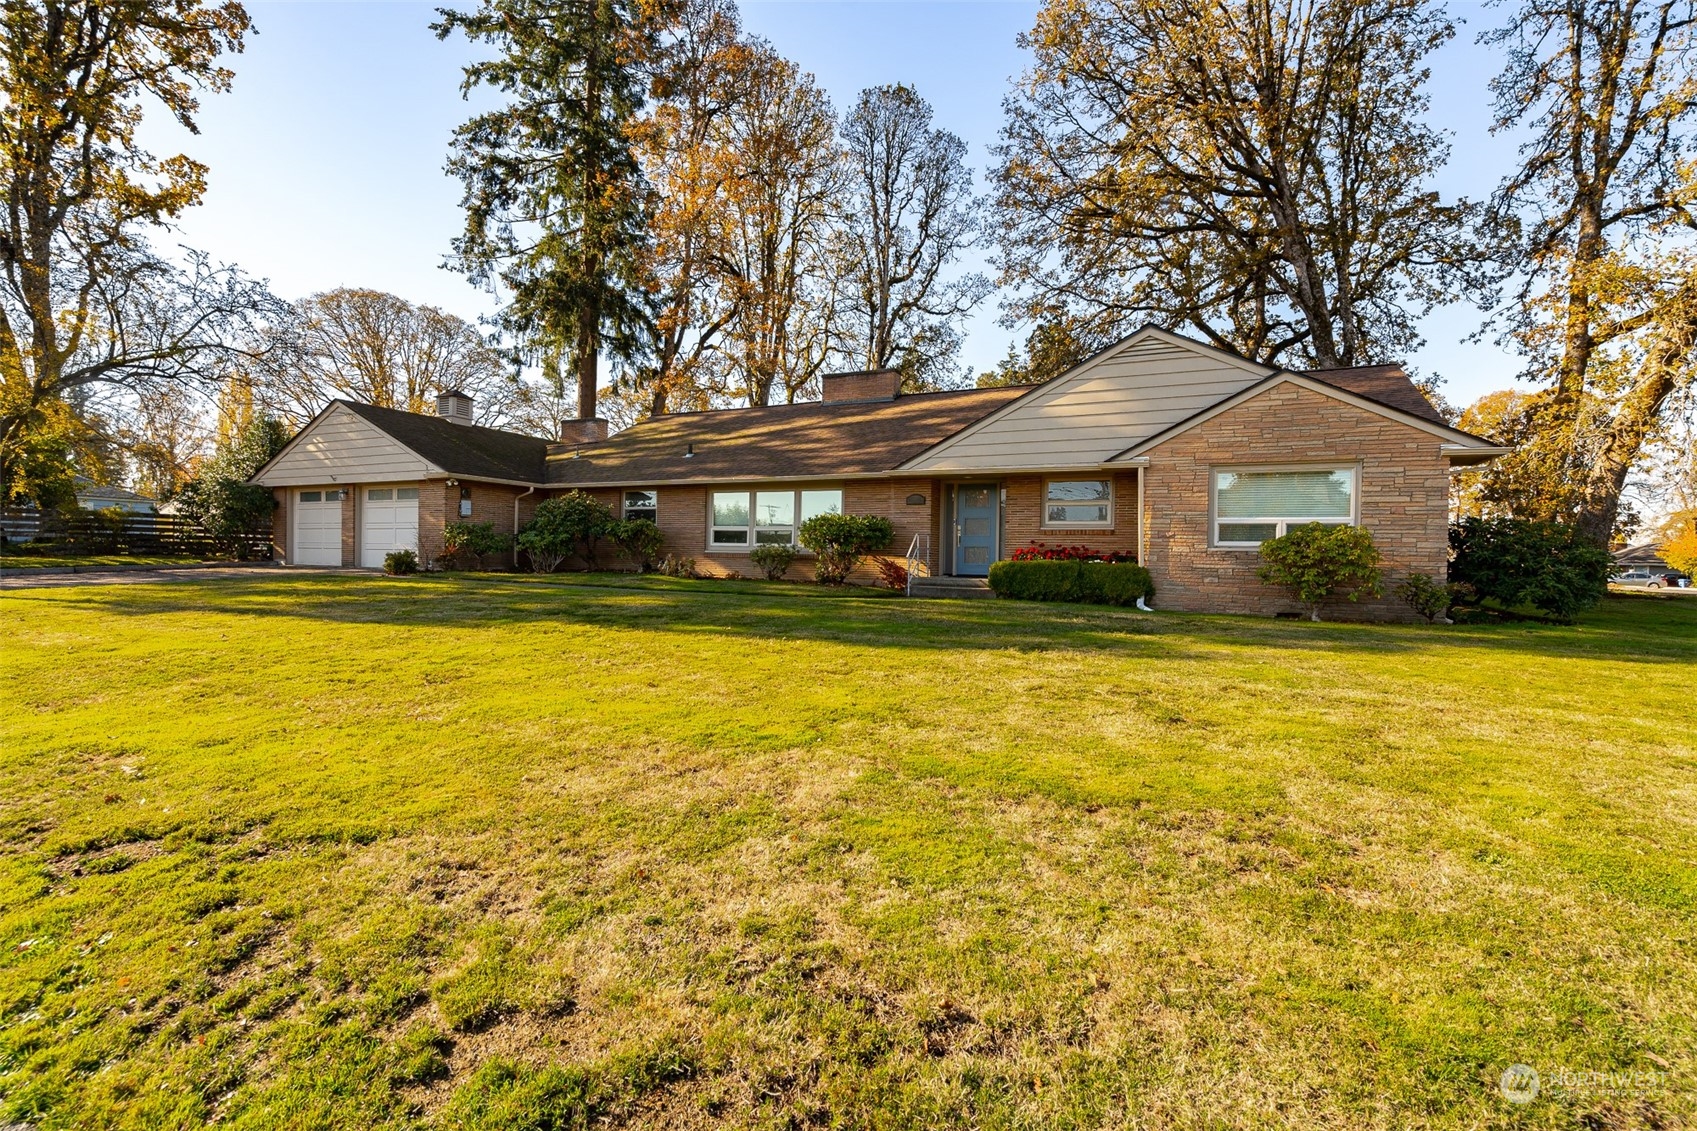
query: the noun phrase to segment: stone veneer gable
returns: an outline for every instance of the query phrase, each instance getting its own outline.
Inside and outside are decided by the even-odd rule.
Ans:
[[[1371,532],[1382,556],[1386,597],[1357,604],[1341,603],[1321,616],[1410,620],[1410,612],[1389,594],[1396,581],[1418,571],[1442,579],[1447,571],[1448,471],[1439,436],[1292,383],[1283,382],[1150,449],[1144,500],[1147,525],[1146,562],[1155,580],[1157,605],[1164,609],[1270,615],[1295,610],[1294,602],[1281,590],[1261,584],[1255,575],[1262,561],[1255,550],[1209,549],[1209,479],[1213,468],[1250,465],[1355,464],[1359,465],[1359,521]]]

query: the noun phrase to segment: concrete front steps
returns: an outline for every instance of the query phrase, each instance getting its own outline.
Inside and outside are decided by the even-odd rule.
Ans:
[[[933,576],[912,578],[911,595],[915,597],[938,598],[995,598],[985,578]]]

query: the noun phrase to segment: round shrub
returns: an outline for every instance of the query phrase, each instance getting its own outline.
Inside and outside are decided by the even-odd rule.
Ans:
[[[1318,622],[1320,608],[1326,602],[1340,598],[1354,602],[1365,596],[1379,596],[1382,592],[1379,566],[1380,556],[1367,529],[1353,526],[1328,527],[1315,522],[1290,530],[1286,535],[1261,543],[1260,552],[1264,562],[1257,575],[1263,583],[1283,587],[1308,611],[1310,619]]]
[[[409,549],[404,549],[391,552],[385,555],[383,566],[385,573],[391,575],[409,575],[417,573],[419,566],[418,559],[415,552]]]
[[[815,570],[817,578],[822,584],[841,585],[867,555],[886,548],[894,541],[895,533],[892,521],[882,516],[860,516],[837,514],[821,514],[803,522],[798,532],[799,543],[816,554]]]
[[[781,579],[797,556],[796,550],[788,544],[762,544],[755,547],[749,554],[751,561],[762,570],[767,580],[775,581]]]
[[[551,573],[566,559],[576,553],[591,570],[595,567],[595,552],[598,541],[613,531],[616,521],[609,507],[593,497],[577,490],[539,502],[531,520],[520,532],[516,543],[529,556],[534,572]]]

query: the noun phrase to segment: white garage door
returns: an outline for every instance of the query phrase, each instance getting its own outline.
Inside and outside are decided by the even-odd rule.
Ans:
[[[324,490],[300,490],[296,495],[292,564],[303,565],[338,566],[342,565],[342,491],[338,489]]]
[[[382,568],[385,555],[393,551],[404,549],[416,550],[418,545],[418,509],[419,489],[415,487],[365,487],[359,500],[361,513],[360,565],[367,568]]]

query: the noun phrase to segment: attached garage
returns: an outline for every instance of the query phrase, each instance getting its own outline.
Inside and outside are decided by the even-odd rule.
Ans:
[[[303,489],[295,492],[294,507],[294,524],[290,565],[342,566],[342,531],[343,491],[339,489]]]
[[[500,532],[511,533],[525,497],[533,508],[547,477],[549,440],[473,425],[470,399],[459,393],[443,393],[435,416],[339,400],[331,403],[249,481],[272,489],[286,515],[285,560],[292,564],[382,568],[385,556],[399,550],[413,550],[425,569],[442,553],[443,529],[448,521],[491,522]],[[344,559],[344,529],[351,546]]]
[[[359,489],[358,509],[360,530],[359,545],[359,565],[366,568],[382,568],[386,555],[396,550],[418,550],[419,504],[420,488],[399,486],[367,486]]]

